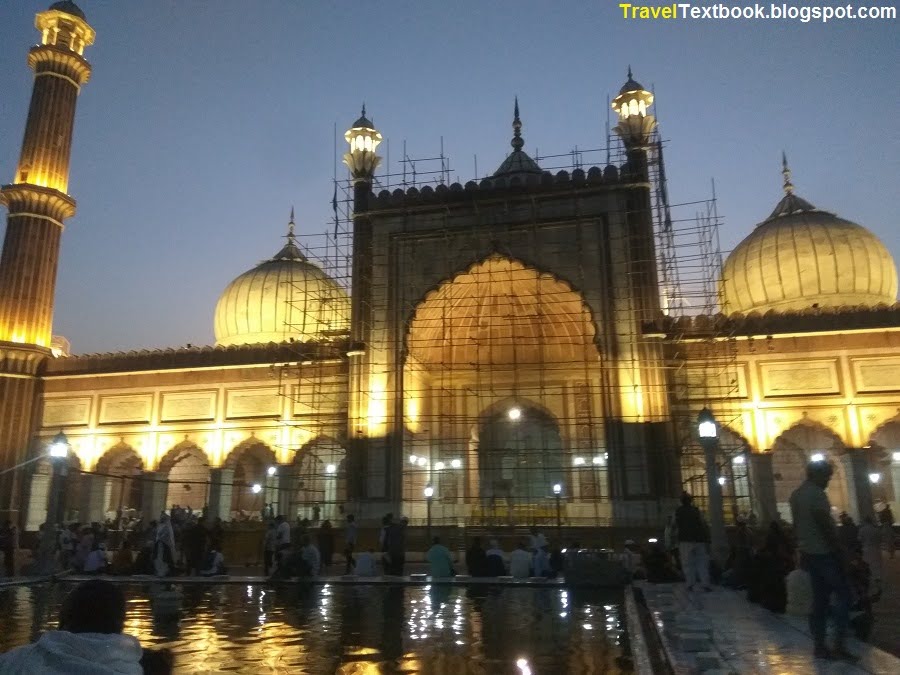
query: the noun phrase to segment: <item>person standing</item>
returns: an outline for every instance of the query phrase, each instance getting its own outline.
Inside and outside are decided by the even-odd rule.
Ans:
[[[15,543],[16,534],[15,529],[8,519],[0,529],[0,551],[3,555],[4,561],[5,576],[12,577],[15,575]]]
[[[157,576],[167,576],[173,573],[174,569],[174,553],[175,549],[174,534],[169,515],[162,513],[155,534],[155,545],[153,559],[154,571]]]
[[[892,560],[895,557],[896,541],[893,528],[894,518],[891,508],[889,504],[885,504],[884,509],[879,512],[879,520],[882,530],[882,539],[885,540],[889,556]]]
[[[344,538],[345,572],[346,576],[352,574],[355,566],[353,554],[356,549],[357,541],[357,528],[355,522],[355,516],[349,513],[346,517],[346,524]]]
[[[275,559],[276,567],[280,566],[287,554],[291,541],[291,529],[289,524],[283,515],[278,515],[275,520],[276,525],[275,536]]]
[[[481,546],[480,537],[474,537],[471,546],[466,553],[466,564],[469,575],[473,577],[483,577],[488,576],[488,563],[486,554],[484,550]]]
[[[801,555],[801,566],[809,572],[813,591],[812,611],[809,617],[809,624],[814,642],[814,658],[830,658],[853,659],[844,646],[849,622],[850,590],[847,574],[847,563],[831,513],[831,507],[825,490],[833,474],[831,463],[824,461],[813,461],[808,464],[806,470],[807,478],[790,496],[790,505],[798,548]],[[834,648],[830,651],[826,644],[826,623],[830,609],[835,622]],[[830,602],[833,594],[835,603]]]
[[[272,566],[276,550],[276,522],[273,520],[268,522],[263,542],[264,550],[264,575],[269,576]]]
[[[695,583],[699,582],[700,586],[705,590],[711,590],[709,571],[709,558],[707,547],[709,540],[709,530],[700,511],[693,503],[693,496],[683,491],[681,498],[681,505],[676,509],[675,520],[678,533],[680,562],[688,590],[692,589]]]
[[[326,519],[320,525],[317,538],[321,561],[321,569],[323,572],[329,568],[332,562],[334,547],[334,532],[330,520]]]
[[[869,515],[864,517],[863,522],[858,531],[859,541],[861,546],[862,558],[869,567],[872,580],[877,588],[881,589],[882,575],[881,536],[881,531],[876,525],[873,517]]]
[[[404,570],[406,546],[405,546],[408,518],[402,517],[399,522],[394,522],[387,528],[385,545],[386,549],[386,554],[389,564],[386,569],[386,574],[397,576],[403,576]]]

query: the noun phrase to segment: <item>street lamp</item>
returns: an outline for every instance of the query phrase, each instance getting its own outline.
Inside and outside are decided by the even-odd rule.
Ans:
[[[259,494],[262,490],[262,485],[258,483],[254,483],[251,487],[251,490],[253,494]]]
[[[561,540],[561,499],[562,487],[561,483],[558,482],[553,484],[552,489],[555,498],[556,508],[556,518],[557,540],[558,544]]]
[[[708,408],[704,407],[699,413],[697,422],[699,440],[704,450],[707,480],[708,496],[708,506],[710,525],[712,557],[720,566],[724,565],[727,554],[727,547],[723,511],[722,487],[724,480],[719,480],[716,459],[719,441],[718,436],[718,425],[712,413]]]
[[[874,472],[869,474],[869,478],[870,482],[874,485],[879,483],[881,478],[881,474],[879,473]]]
[[[427,512],[426,547],[430,546],[431,540],[432,503],[432,501],[434,494],[434,488],[429,482],[425,487],[423,492],[426,500]]]
[[[274,477],[277,472],[277,468],[274,466],[269,466],[267,470],[267,473],[269,477]]]
[[[53,525],[61,524],[64,518],[66,487],[68,468],[68,457],[71,446],[64,432],[62,430],[52,439],[48,447],[48,454],[50,458],[52,472],[50,497],[47,514],[47,522]],[[47,529],[52,532],[52,527]]]

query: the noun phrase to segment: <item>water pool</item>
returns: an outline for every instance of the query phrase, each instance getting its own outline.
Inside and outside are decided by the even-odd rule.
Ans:
[[[178,673],[247,672],[258,674],[276,672],[346,674],[403,673],[494,674],[505,673],[630,673],[630,659],[621,591],[499,586],[490,587],[326,585],[272,587],[258,584],[174,585],[181,595],[179,612],[171,612],[171,595],[159,595],[160,585],[130,583],[122,585],[128,599],[127,632],[138,637],[145,647],[170,647],[175,653]],[[0,652],[33,641],[40,633],[55,626],[60,603],[73,584],[59,583],[0,589]]]

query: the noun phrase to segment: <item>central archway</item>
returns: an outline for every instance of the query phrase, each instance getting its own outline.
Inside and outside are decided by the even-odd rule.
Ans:
[[[568,281],[511,257],[494,253],[453,276],[425,295],[410,317],[405,344],[403,379],[405,446],[403,493],[414,512],[424,511],[424,487],[432,486],[433,518],[451,520],[471,514],[494,500],[547,504],[554,482],[569,478],[575,457],[593,471],[592,457],[605,458],[602,406],[599,389],[600,361],[593,313],[582,295]],[[521,407],[518,424],[509,425],[508,404]],[[579,496],[580,488],[568,481],[567,500]],[[592,498],[608,492],[597,487]]]

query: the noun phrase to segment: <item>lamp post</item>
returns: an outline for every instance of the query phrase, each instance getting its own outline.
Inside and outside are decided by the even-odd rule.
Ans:
[[[65,502],[68,467],[68,457],[71,446],[62,429],[52,440],[48,447],[48,454],[50,458],[52,474],[50,497],[47,514],[47,522],[53,525],[61,524],[64,519]]]
[[[556,507],[556,519],[557,543],[561,542],[561,502],[562,484],[557,482],[553,484],[552,489],[554,494]]]
[[[718,425],[710,410],[704,406],[698,416],[698,434],[700,442],[704,450],[708,493],[708,506],[711,540],[711,556],[720,566],[724,564],[727,556],[727,543],[725,531],[723,512],[722,485],[723,481],[719,481],[716,459],[716,454],[718,447]]]
[[[425,487],[423,492],[426,500],[427,515],[426,516],[427,520],[426,537],[427,538],[426,547],[430,546],[432,540],[431,535],[432,509],[432,501],[434,493],[434,488],[429,482]]]

